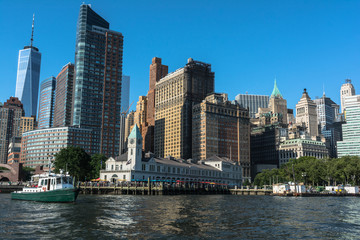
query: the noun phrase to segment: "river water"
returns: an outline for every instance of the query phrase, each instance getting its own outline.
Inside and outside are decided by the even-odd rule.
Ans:
[[[0,239],[155,239],[302,239],[358,239],[360,235],[360,198],[354,197],[299,197],[247,196],[219,195],[179,195],[175,196],[79,195],[77,202],[73,204],[43,203],[10,200],[10,194],[0,194]]]

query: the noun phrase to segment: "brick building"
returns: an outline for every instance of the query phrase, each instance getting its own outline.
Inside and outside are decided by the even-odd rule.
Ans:
[[[219,94],[215,93],[207,96],[201,103],[194,106],[193,110],[192,137],[193,135],[192,158],[195,160],[202,160],[207,159],[213,156],[224,157],[238,163],[242,168],[243,181],[250,180],[250,131],[249,110],[241,107],[237,104],[232,104],[228,99],[227,94]]]

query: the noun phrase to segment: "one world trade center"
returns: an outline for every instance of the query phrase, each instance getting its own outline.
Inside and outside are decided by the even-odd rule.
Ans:
[[[41,54],[37,48],[33,46],[34,19],[33,17],[32,30],[31,41],[30,46],[26,46],[21,50],[19,51],[18,66],[17,73],[16,90],[15,95],[23,104],[23,108],[25,112],[25,117],[36,116],[37,110],[38,95],[39,83],[40,72],[41,58]]]

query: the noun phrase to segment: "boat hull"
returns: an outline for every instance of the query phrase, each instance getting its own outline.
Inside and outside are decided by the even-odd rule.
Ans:
[[[39,202],[75,202],[79,192],[79,189],[72,188],[68,188],[66,189],[62,189],[49,191],[41,192],[15,192],[11,193],[11,199],[16,200],[36,201]]]

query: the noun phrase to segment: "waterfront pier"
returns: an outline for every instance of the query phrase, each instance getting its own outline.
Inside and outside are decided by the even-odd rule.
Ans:
[[[162,182],[158,182],[154,183],[150,182],[129,182],[125,183],[114,184],[88,183],[81,183],[79,186],[81,194],[97,194],[120,195],[167,195],[190,194],[230,194],[230,191],[226,185],[200,184],[198,183],[194,184],[184,183],[169,184]]]

